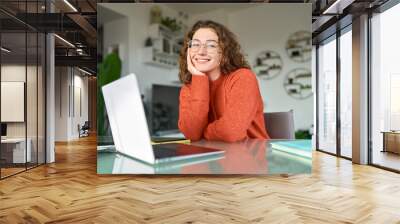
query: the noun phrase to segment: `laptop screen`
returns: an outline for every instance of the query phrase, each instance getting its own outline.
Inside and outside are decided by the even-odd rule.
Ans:
[[[179,105],[180,86],[163,85],[153,84],[152,89],[152,134],[157,136],[157,133],[163,131],[178,130]]]
[[[114,143],[117,151],[124,154],[152,164],[154,163],[154,157],[145,114],[137,80],[135,74],[130,74],[119,79],[102,87],[103,96],[108,116]]]

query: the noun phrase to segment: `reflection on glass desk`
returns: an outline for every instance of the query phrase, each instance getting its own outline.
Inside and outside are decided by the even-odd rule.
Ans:
[[[193,159],[184,160],[177,162],[165,163],[154,165],[150,165],[119,153],[110,151],[97,153],[97,173],[100,174],[259,174],[263,175],[268,174],[288,174],[311,173],[312,167],[312,158],[311,139],[308,143],[303,140],[264,140],[250,139],[245,141],[236,143],[229,143],[209,141],[197,141],[190,144],[215,149],[225,150],[225,154],[209,156]],[[286,152],[280,149],[275,149],[271,146],[275,143],[288,142],[292,146],[292,150],[296,150],[296,146],[300,150],[307,151],[305,144],[309,146],[308,152],[311,156],[303,156]]]

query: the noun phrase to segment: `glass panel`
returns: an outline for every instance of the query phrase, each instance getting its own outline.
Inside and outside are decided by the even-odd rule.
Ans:
[[[45,61],[45,38],[44,34],[40,34],[31,27],[10,17],[6,14],[0,12],[1,48],[2,46],[0,63],[1,67],[1,91],[2,95],[1,99],[2,143],[0,149],[0,156],[1,178],[24,170],[28,167],[32,167],[45,161],[44,135],[45,131],[45,83],[44,69]],[[11,14],[23,21],[27,20],[33,24],[37,22],[31,20],[39,18],[28,13],[43,13],[45,9],[45,0],[40,1],[1,1],[0,6]]]
[[[42,164],[45,163],[45,61],[46,57],[45,50],[45,34],[39,34],[38,36],[39,40],[38,45],[38,61],[39,59],[38,68],[38,75],[37,79],[38,83],[38,141],[38,164]]]
[[[37,68],[38,60],[38,48],[37,50],[38,42],[38,36],[36,32],[28,32],[27,35],[27,48],[28,52],[27,71],[27,92],[26,97],[27,109],[27,139],[28,147],[27,149],[31,151],[30,156],[29,162],[27,164],[28,168],[32,167],[37,165],[37,156],[38,158],[37,149],[37,126],[37,103],[37,93],[38,89],[37,86],[37,82],[38,66]]]
[[[372,98],[371,102],[372,106],[372,126],[372,163],[398,170],[400,170],[400,107],[399,103],[400,87],[400,64],[398,58],[398,52],[400,52],[400,45],[397,43],[400,38],[400,33],[393,27],[397,27],[400,20],[400,4],[399,4],[380,14],[375,15],[372,19],[372,78],[371,82],[372,88]]]
[[[340,38],[340,96],[340,109],[341,131],[341,155],[351,158],[352,156],[352,34],[351,30],[343,34]]]
[[[27,143],[28,145],[27,150],[31,150],[30,157],[30,162],[26,163],[28,168],[32,167],[37,166],[38,154],[37,141],[38,123],[37,125],[38,118],[37,120],[38,107],[37,109],[38,101],[37,102],[38,94],[37,82],[38,70],[38,35],[36,30],[29,30],[28,28],[27,33],[27,80],[26,84],[27,88],[26,100],[27,108],[27,122],[26,120],[27,128]],[[36,14],[39,10],[38,8],[39,6],[37,1],[33,1],[31,2],[27,2],[27,6],[26,10],[27,14],[27,20],[32,24],[37,24],[38,20],[38,16],[31,16],[35,13]]]
[[[337,154],[336,153],[336,40],[333,36],[332,40],[322,45],[318,49],[318,55],[319,59],[318,64],[318,73],[319,75],[318,80],[319,84],[318,99],[318,107],[319,119],[318,121],[319,125],[318,136],[319,149],[325,151]]]
[[[25,163],[27,158],[30,159],[30,151],[26,152],[26,134],[25,111],[26,71],[26,33],[1,33],[1,44],[3,48],[8,50],[1,50],[1,120],[3,125],[6,125],[6,132],[2,138],[1,145],[2,177],[8,176],[21,171],[25,170]]]
[[[38,3],[39,2],[35,0],[33,1],[27,1],[27,5],[26,10],[27,13],[38,13],[39,10],[40,12],[39,7],[40,7]],[[35,18],[37,18],[36,16]]]

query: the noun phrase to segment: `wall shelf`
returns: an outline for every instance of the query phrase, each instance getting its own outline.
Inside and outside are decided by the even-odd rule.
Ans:
[[[153,24],[149,26],[148,33],[148,37],[151,41],[151,46],[147,46],[143,48],[141,53],[142,57],[143,63],[150,65],[155,66],[171,69],[178,68],[179,52],[181,47],[183,35],[182,32],[173,32],[167,27],[160,24]]]
[[[146,64],[165,68],[172,69],[176,68],[178,67],[178,63],[179,55],[173,54],[169,54],[162,52],[156,51],[158,50],[151,47],[147,47],[143,48],[141,53],[142,59],[142,61]]]

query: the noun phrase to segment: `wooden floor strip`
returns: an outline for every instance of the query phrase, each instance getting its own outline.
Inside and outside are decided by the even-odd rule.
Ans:
[[[313,152],[313,174],[293,175],[253,176],[239,175],[231,176],[227,175],[215,177],[207,176],[174,176],[96,175],[96,140],[94,136],[67,143],[57,143],[56,148],[56,163],[42,166],[0,181],[0,223],[212,223],[400,223],[400,175],[369,166],[356,165],[347,160],[340,159],[320,152]]]

